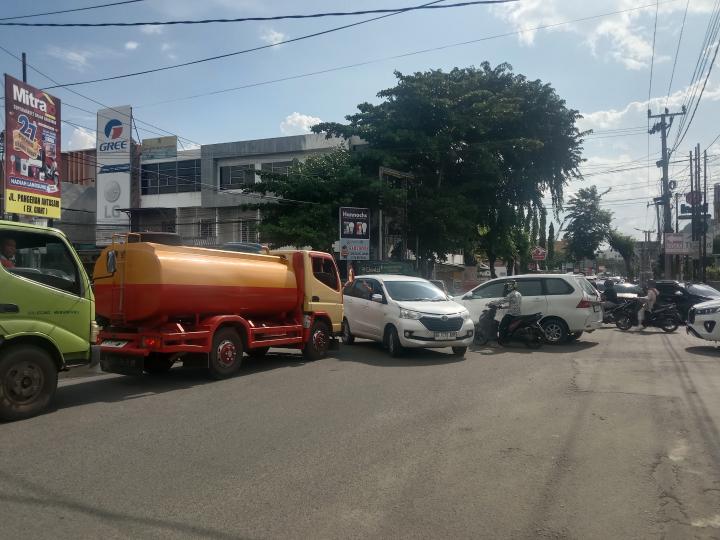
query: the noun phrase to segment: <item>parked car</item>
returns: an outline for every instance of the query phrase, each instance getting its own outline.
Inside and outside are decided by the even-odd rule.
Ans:
[[[507,281],[515,280],[522,295],[522,314],[544,313],[541,323],[549,343],[559,343],[578,338],[585,332],[591,332],[602,326],[602,308],[599,294],[584,276],[569,274],[529,274],[491,280],[454,299],[469,309],[473,321],[477,321],[488,303],[503,297],[504,288]]]
[[[657,301],[661,304],[671,303],[676,305],[683,320],[687,320],[689,309],[694,305],[712,300],[720,299],[720,292],[712,287],[704,284],[682,283],[678,281],[670,280],[657,280],[656,287],[660,293]]]
[[[686,332],[697,337],[709,341],[720,341],[720,299],[717,299],[693,305],[688,311]]]
[[[399,356],[405,348],[438,348],[451,347],[455,356],[463,356],[473,340],[474,324],[467,309],[454,301],[427,280],[410,276],[373,274],[358,276],[344,287],[343,296],[345,318],[343,322],[343,342],[350,346],[357,337],[383,342],[392,356]]]
[[[616,291],[619,299],[631,299],[643,296],[645,296],[645,291],[638,285],[630,283],[619,283],[614,285]]]

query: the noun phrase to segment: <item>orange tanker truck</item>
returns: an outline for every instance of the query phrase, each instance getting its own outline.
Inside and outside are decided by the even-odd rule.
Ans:
[[[272,347],[300,349],[307,360],[321,359],[337,342],[334,336],[340,332],[343,315],[341,284],[335,261],[328,253],[298,250],[276,251],[268,255],[225,251],[142,242],[137,234],[118,236],[101,254],[94,268],[96,311],[103,326],[100,336],[101,364],[103,371],[124,374],[161,373],[170,369],[175,362],[182,361],[184,366],[205,366],[214,379],[230,377],[239,370],[244,352],[253,357],[261,357]]]

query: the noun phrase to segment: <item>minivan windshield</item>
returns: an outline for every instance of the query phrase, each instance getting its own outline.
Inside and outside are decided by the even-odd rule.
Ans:
[[[710,298],[720,298],[720,292],[712,287],[702,284],[692,284],[687,287],[688,291],[693,294],[699,296]]]
[[[448,300],[447,296],[434,285],[428,282],[420,281],[385,281],[384,283],[388,293],[391,298],[397,301],[444,301]]]

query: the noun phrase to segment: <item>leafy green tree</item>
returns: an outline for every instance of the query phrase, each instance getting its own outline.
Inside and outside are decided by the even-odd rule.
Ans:
[[[616,230],[611,230],[607,239],[611,248],[619,253],[623,259],[625,265],[626,275],[629,279],[633,277],[632,265],[635,253],[635,241],[633,237],[623,234]]]
[[[391,201],[398,194],[383,189],[377,178],[363,176],[359,166],[353,162],[350,152],[340,148],[330,153],[311,157],[292,166],[287,175],[274,173],[261,173],[262,182],[251,185],[246,189],[251,192],[278,197],[277,202],[266,202],[254,204],[247,207],[261,210],[262,218],[259,228],[262,237],[275,247],[286,245],[299,246],[310,246],[317,250],[332,251],[332,244],[339,239],[339,223],[338,214],[340,206],[377,207],[380,195]]]
[[[600,208],[602,194],[598,193],[596,186],[592,186],[588,188],[580,188],[576,195],[572,197],[568,203],[566,216],[564,222],[566,226],[566,232],[564,237],[567,242],[567,253],[573,260],[578,261],[585,259],[594,259],[597,250],[601,243],[607,239],[611,230],[612,212]]]
[[[547,264],[549,268],[554,268],[555,262],[555,235],[554,224],[552,221],[549,226],[548,232],[547,245]]]
[[[491,257],[497,256],[497,246],[508,246],[516,223],[512,217],[520,211],[534,212],[547,192],[557,206],[562,200],[564,187],[569,179],[579,176],[582,134],[577,128],[578,111],[569,108],[550,85],[514,73],[507,63],[492,68],[486,61],[478,68],[456,68],[448,72],[437,70],[404,75],[396,71],[397,86],[379,92],[380,104],[361,103],[356,114],[346,117],[348,124],[322,123],[313,127],[314,132],[324,132],[329,136],[360,136],[369,146],[355,155],[367,175],[377,175],[378,167],[385,166],[412,173],[416,180],[408,204],[410,237],[415,237],[419,258],[433,259],[479,242]],[[492,239],[478,237],[478,230],[487,230]]]
[[[546,223],[546,215],[547,213],[545,208],[541,207],[540,213],[539,228],[539,240],[538,244],[540,247],[547,248]]]

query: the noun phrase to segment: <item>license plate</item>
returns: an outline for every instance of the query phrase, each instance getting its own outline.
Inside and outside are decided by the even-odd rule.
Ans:
[[[595,312],[599,312],[601,308],[600,305],[595,304],[594,306],[593,304],[593,311]]]
[[[457,331],[453,331],[449,332],[435,332],[434,336],[435,340],[444,340],[455,339],[457,335]]]
[[[101,347],[115,348],[121,348],[125,346],[130,341],[118,340],[103,340],[101,344]]]

